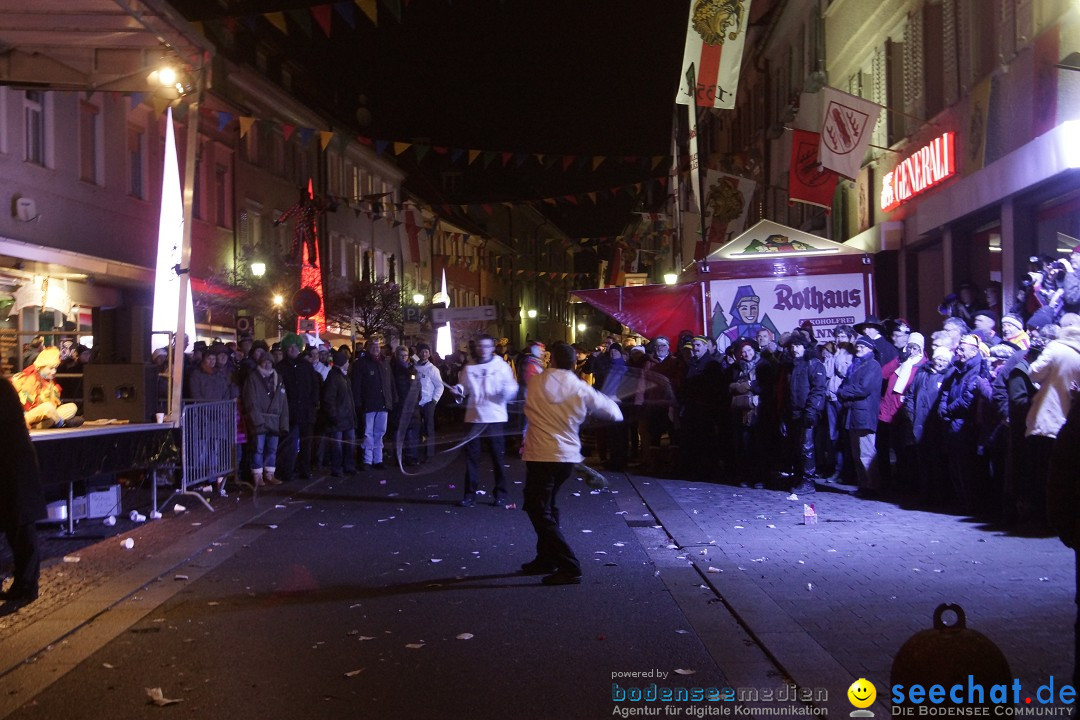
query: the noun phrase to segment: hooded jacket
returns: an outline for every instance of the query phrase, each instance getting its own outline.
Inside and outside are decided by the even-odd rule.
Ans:
[[[618,422],[623,419],[622,412],[613,400],[595,390],[569,370],[550,368],[528,380],[524,414],[528,420],[523,456],[524,461],[579,463],[583,461],[579,431],[580,425],[590,413],[599,418]]]
[[[1080,383],[1080,327],[1061,328],[1059,337],[1047,345],[1037,359],[1031,362],[1030,378],[1041,386],[1033,399],[1027,418],[1027,435],[1055,437],[1065,421],[1071,407],[1070,383]]]
[[[955,364],[946,371],[941,388],[937,411],[938,416],[944,423],[945,430],[950,433],[975,433],[978,429],[978,420],[982,404],[990,401],[991,394],[985,360],[979,352],[961,364]]]

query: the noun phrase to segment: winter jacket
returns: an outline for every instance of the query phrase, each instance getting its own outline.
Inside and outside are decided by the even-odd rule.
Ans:
[[[936,412],[939,418],[943,421],[945,432],[956,434],[964,432],[974,434],[978,432],[978,420],[982,402],[990,402],[990,393],[988,373],[985,360],[980,353],[961,364],[954,364],[945,373]]]
[[[374,359],[366,353],[352,364],[349,373],[354,403],[357,412],[365,413],[390,411],[394,404],[394,395],[392,373],[388,362],[380,357]]]
[[[332,366],[322,386],[321,405],[321,410],[326,424],[324,429],[328,432],[343,432],[356,428],[356,414],[351,385],[341,368]]]
[[[470,364],[465,366],[460,370],[456,389],[465,396],[466,404],[465,423],[491,423],[506,422],[508,418],[506,404],[516,398],[519,388],[510,365],[496,358],[486,363]]]
[[[936,413],[936,410],[945,373],[934,370],[931,363],[924,363],[915,370],[904,395],[903,412],[910,428],[909,441],[916,443],[921,442],[925,431],[940,427]]]
[[[544,372],[531,378],[528,382],[525,405],[525,414],[528,421],[523,454],[524,461],[579,463],[583,461],[579,431],[580,425],[590,413],[603,420],[620,421],[624,418],[617,404],[582,381],[570,370],[550,368]]]
[[[416,363],[415,367],[421,383],[420,405],[423,406],[431,402],[438,402],[443,394],[444,388],[440,371],[431,361],[422,363]]]
[[[23,410],[17,393],[9,381],[0,379],[0,446],[5,465],[4,472],[0,473],[0,531],[13,531],[18,527],[31,524],[45,516],[45,507],[36,453],[25,423]]]
[[[881,365],[868,353],[866,356],[854,358],[846,376],[837,391],[837,398],[841,402],[844,413],[844,428],[849,430],[875,432],[877,427],[877,421],[882,389],[882,378]]]
[[[1062,542],[1070,548],[1076,549],[1080,543],[1080,513],[1076,510],[1080,504],[1080,476],[1077,472],[1077,468],[1080,464],[1080,403],[1074,403],[1070,409],[1066,422],[1060,429],[1052,450],[1046,496],[1047,506],[1047,517],[1052,527],[1057,531]]]
[[[230,388],[230,381],[227,374],[216,369],[212,372],[207,372],[201,367],[197,367],[188,378],[188,395],[191,400],[198,401],[215,401],[232,399]]]
[[[264,378],[257,369],[248,374],[241,392],[241,401],[248,432],[252,435],[268,434],[282,436],[288,433],[290,425],[289,406],[286,389],[278,373],[274,370],[269,377]]]
[[[404,365],[394,358],[391,362],[391,373],[394,389],[394,405],[392,409],[399,412],[404,409],[404,405],[409,399],[410,394],[415,395],[412,399],[413,409],[419,406],[420,393],[419,376],[414,365],[410,360]],[[415,393],[411,392],[415,386]]]
[[[288,401],[290,423],[294,426],[314,425],[320,396],[320,379],[310,362],[300,357],[293,360],[287,357],[274,367],[285,388]]]
[[[1033,400],[1027,419],[1027,435],[1056,437],[1071,408],[1070,383],[1080,384],[1080,327],[1061,328],[1059,337],[1047,345],[1037,359],[1031,362],[1030,376],[1040,387]]]
[[[794,358],[788,383],[788,416],[794,420],[804,420],[811,426],[816,424],[824,407],[827,388],[827,379],[824,364],[819,360],[806,355],[802,359]]]

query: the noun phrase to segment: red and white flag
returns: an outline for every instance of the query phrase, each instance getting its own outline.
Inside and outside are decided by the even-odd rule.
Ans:
[[[795,129],[793,133],[792,152],[789,170],[789,202],[801,202],[831,209],[839,177],[834,171],[823,168],[818,160],[819,137],[816,133]]]
[[[751,0],[693,0],[691,4],[679,89],[675,100],[679,104],[729,109],[734,108]]]
[[[825,87],[823,101],[824,111],[822,116],[819,158],[821,165],[851,179],[857,177],[881,109],[880,105],[830,87]]]

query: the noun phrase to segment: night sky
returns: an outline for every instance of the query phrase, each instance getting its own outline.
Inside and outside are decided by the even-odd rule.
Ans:
[[[667,156],[689,0],[411,0],[398,22],[380,1],[378,28],[356,8],[356,28],[351,28],[334,9],[329,40],[313,22],[310,38],[291,19],[287,38],[261,16],[267,12],[311,7],[317,3],[288,1],[173,0],[188,20],[204,22],[219,51],[237,60],[251,59],[257,42],[273,49],[273,57],[299,63],[307,74],[298,84],[311,94],[305,99],[371,138],[462,148],[548,155]],[[665,175],[666,163],[655,169],[611,159],[594,171],[590,164],[564,171],[561,161],[546,169],[531,157],[522,164],[457,160],[429,153],[417,164],[411,152],[396,159],[412,177],[406,185],[436,205],[527,200],[599,191]],[[621,231],[638,205],[627,193],[618,193],[593,205],[589,200],[581,206],[536,204],[571,236],[615,235]],[[372,119],[366,127],[355,123],[358,96],[366,95]],[[459,191],[449,194],[441,180],[443,171],[461,172]],[[233,19],[231,33],[221,23]]]

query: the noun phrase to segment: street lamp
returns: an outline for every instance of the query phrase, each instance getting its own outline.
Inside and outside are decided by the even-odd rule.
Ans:
[[[424,294],[420,293],[415,293],[412,297],[413,303],[418,306],[423,305],[425,300]]]
[[[580,322],[577,324],[577,328],[578,332],[584,332],[587,330],[587,326],[585,322]]]
[[[266,263],[259,260],[256,260],[251,262],[250,266],[251,272],[254,277],[260,278],[264,276],[266,272]]]
[[[527,314],[528,318],[533,319],[537,318],[538,312],[536,309],[528,309]]]
[[[272,297],[273,306],[276,310],[276,316],[277,332],[280,337],[281,334],[282,327],[281,324],[281,309],[284,302],[284,298],[280,293],[275,293]]]
[[[665,284],[669,285],[673,285],[677,283],[678,279],[678,274],[674,272],[669,272],[664,274],[664,280]]]

